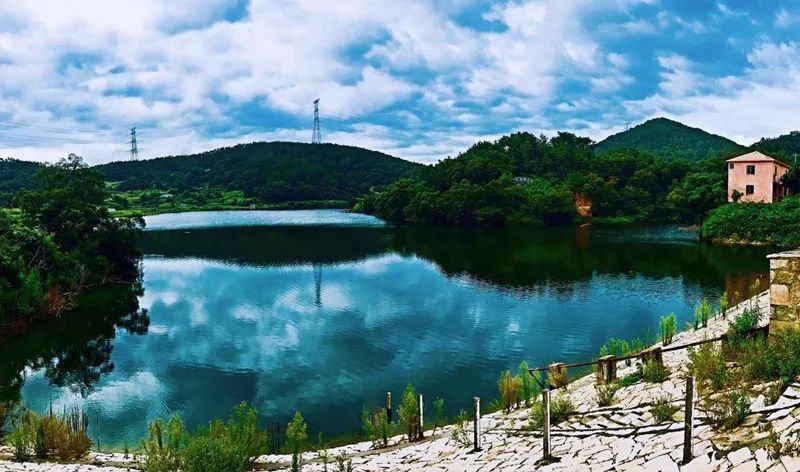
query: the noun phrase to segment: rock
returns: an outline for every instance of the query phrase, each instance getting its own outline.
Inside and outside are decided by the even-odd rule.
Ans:
[[[752,458],[752,452],[746,447],[744,447],[728,454],[727,458],[731,465],[735,467]]]

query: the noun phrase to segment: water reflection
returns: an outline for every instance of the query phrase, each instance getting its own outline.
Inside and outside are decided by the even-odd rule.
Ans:
[[[113,371],[114,365],[112,358],[114,343],[118,329],[130,334],[139,335],[146,334],[150,323],[147,311],[139,308],[138,298],[143,292],[141,283],[131,285],[114,285],[95,290],[80,298],[78,306],[75,311],[59,319],[36,325],[24,336],[13,338],[0,345],[0,398],[4,400],[19,401],[27,371],[38,371],[53,386],[67,388],[85,397],[90,394],[104,375]]]
[[[144,253],[144,293],[115,297],[86,308],[86,316],[70,316],[0,350],[3,359],[23,353],[0,379],[0,386],[43,410],[51,399],[57,406],[84,401],[96,410],[106,443],[135,442],[144,432],[145,418],[179,412],[191,427],[224,415],[239,401],[249,401],[271,420],[286,421],[296,408],[304,412],[312,429],[330,435],[357,431],[360,406],[380,400],[387,389],[398,393],[408,381],[419,385],[428,398],[446,397],[449,414],[467,406],[473,394],[494,399],[496,374],[524,359],[532,364],[589,359],[608,337],[646,335],[661,315],[675,311],[683,324],[701,296],[716,296],[736,279],[745,281],[766,271],[766,248],[734,248],[703,245],[672,227],[470,230],[370,227],[280,227],[158,231],[146,233],[141,243]]]

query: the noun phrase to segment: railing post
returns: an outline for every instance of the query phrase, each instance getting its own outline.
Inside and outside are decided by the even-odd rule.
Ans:
[[[392,394],[391,392],[387,392],[386,397],[386,407],[387,417],[388,423],[391,423],[393,418],[392,417]]]
[[[481,432],[481,428],[480,397],[473,397],[474,428],[474,447],[473,451],[477,452],[482,450]]]
[[[693,434],[694,399],[695,379],[693,376],[688,376],[686,380],[685,407],[684,441],[683,454],[683,463],[686,464],[692,460],[693,454],[692,438]]]
[[[551,455],[550,419],[550,388],[545,388],[542,393],[543,397],[543,414],[544,418],[543,439],[543,459],[546,460],[550,459]]]
[[[418,407],[419,415],[419,429],[418,434],[419,432],[418,438],[420,439],[424,438],[424,409],[423,396],[420,392],[419,397],[419,403]]]
[[[598,383],[603,384],[607,384],[614,381],[617,376],[617,358],[613,355],[609,355],[598,358],[598,369],[597,374]]]

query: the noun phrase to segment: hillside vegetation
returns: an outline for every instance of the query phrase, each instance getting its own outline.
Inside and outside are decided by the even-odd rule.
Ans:
[[[712,211],[703,225],[701,231],[702,236],[707,239],[743,243],[756,242],[772,244],[783,246],[800,246],[800,197],[787,197],[776,203],[733,203],[724,205]]]
[[[187,156],[172,156],[140,161],[115,162],[94,167],[111,183],[111,204],[117,209],[137,209],[163,211],[203,208],[237,208],[253,204],[260,207],[268,205],[348,206],[357,196],[386,185],[401,177],[414,174],[421,165],[377,152],[355,147],[330,144],[315,145],[299,143],[272,142],[243,144]],[[7,195],[31,185],[37,164],[9,160],[0,162],[0,172],[7,172],[15,178],[4,187]]]
[[[37,171],[41,166],[37,163],[12,159],[0,159],[0,206],[8,206],[14,193],[24,188],[30,188],[34,186],[35,182],[34,177]]]
[[[597,155],[592,152],[591,140],[563,132],[552,138],[517,132],[494,142],[481,142],[454,158],[449,158],[425,169],[418,178],[402,178],[383,191],[367,195],[355,206],[355,210],[374,214],[389,221],[458,225],[502,225],[512,221],[560,224],[573,222],[576,217],[574,198],[579,194],[591,200],[593,216],[607,219],[633,221],[695,220],[725,201],[725,166],[721,158],[696,164],[681,159],[663,160],[649,154],[630,149],[617,150]]]
[[[610,136],[595,145],[595,151],[599,154],[613,150],[628,148],[650,153],[657,157],[668,159],[683,159],[691,161],[697,161],[745,150],[744,147],[727,138],[709,133],[700,129],[687,126],[681,123],[664,118],[658,118],[649,120],[626,131]]]

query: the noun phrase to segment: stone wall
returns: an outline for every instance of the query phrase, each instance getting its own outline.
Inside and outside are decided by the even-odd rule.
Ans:
[[[789,327],[800,328],[800,250],[768,255],[770,263],[770,286],[771,314],[770,323],[771,329],[780,329]]]

